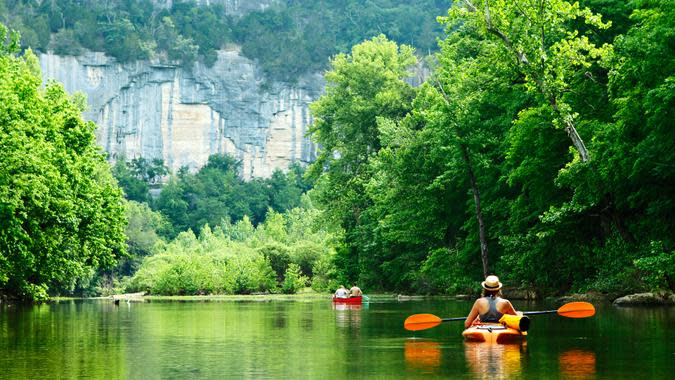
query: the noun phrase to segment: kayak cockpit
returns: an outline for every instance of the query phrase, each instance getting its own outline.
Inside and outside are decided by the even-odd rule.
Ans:
[[[466,341],[493,343],[514,343],[522,341],[526,337],[527,333],[496,323],[485,323],[474,325],[466,329],[462,334]]]

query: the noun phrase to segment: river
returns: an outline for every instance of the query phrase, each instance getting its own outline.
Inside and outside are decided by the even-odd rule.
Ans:
[[[214,379],[233,378],[256,379],[402,379],[433,378],[464,379],[668,379],[675,375],[675,308],[616,308],[609,304],[596,304],[597,316],[584,319],[572,319],[554,315],[534,315],[526,343],[513,345],[490,345],[462,342],[462,322],[448,322],[428,330],[412,332],[403,329],[403,319],[414,313],[432,313],[442,317],[458,317],[467,313],[471,304],[465,301],[443,300],[399,301],[373,297],[370,304],[359,306],[333,306],[329,300],[293,301],[146,302],[115,305],[111,301],[97,300],[65,301],[35,305],[0,305],[0,379]],[[559,305],[514,301],[518,310],[553,310]]]

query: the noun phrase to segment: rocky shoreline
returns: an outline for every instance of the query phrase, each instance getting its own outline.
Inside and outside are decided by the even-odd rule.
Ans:
[[[613,305],[622,307],[641,306],[675,306],[675,293],[668,291],[657,291],[655,292],[647,292],[631,294],[620,296],[609,294],[605,294],[597,292],[592,292],[573,294],[555,298],[557,301],[562,303],[575,301],[596,302],[611,302]],[[514,299],[534,299],[528,298],[510,297]]]
[[[616,306],[622,307],[643,306],[675,306],[675,294],[671,291],[663,291],[647,292],[624,295],[620,296],[616,294],[608,294],[597,292],[576,293],[557,297],[543,297],[532,290],[505,287],[503,290],[504,297],[513,300],[532,300],[545,299],[559,303],[564,303],[578,301],[583,301],[593,303],[611,303]],[[477,294],[457,294],[452,297],[459,300],[473,300],[481,295]]]
[[[641,293],[629,295],[618,298],[613,301],[613,304],[617,306],[635,306],[640,305],[661,306],[675,306],[675,294],[671,292],[661,292],[651,293]]]

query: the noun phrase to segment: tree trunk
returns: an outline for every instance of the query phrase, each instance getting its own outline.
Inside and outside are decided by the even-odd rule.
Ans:
[[[471,185],[474,200],[476,217],[478,222],[479,230],[479,236],[484,277],[487,277],[489,273],[488,268],[488,245],[485,230],[485,226],[482,214],[480,200],[480,193],[477,184],[474,172],[473,172],[467,147],[462,143],[460,143],[460,147],[464,161],[465,161]]]
[[[565,130],[572,141],[573,144],[579,153],[581,157],[582,162],[587,162],[590,160],[590,156],[586,147],[583,141],[579,135],[572,121],[568,119],[567,115],[565,118]],[[571,116],[568,118],[571,119]]]
[[[549,101],[550,104],[554,110],[559,116],[563,122],[565,126],[565,130],[571,140],[573,145],[580,155],[582,162],[588,162],[590,159],[590,155],[583,141],[577,131],[574,124],[573,117],[569,112],[563,112],[558,105],[556,97],[552,96]],[[544,93],[543,85],[540,85],[541,92]]]
[[[463,142],[463,136],[459,129],[455,129],[455,132],[460,141],[459,145],[462,155],[463,160],[466,166],[471,185],[474,200],[476,216],[479,227],[479,238],[481,250],[481,257],[484,277],[488,277],[488,247],[485,229],[485,225],[482,214],[480,202],[480,194],[472,167],[470,158],[467,146]],[[438,88],[447,106],[451,104],[440,82],[436,79]]]

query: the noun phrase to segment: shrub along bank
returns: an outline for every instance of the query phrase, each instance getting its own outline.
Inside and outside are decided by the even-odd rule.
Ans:
[[[294,293],[308,285],[319,291],[331,290],[336,284],[335,271],[332,258],[335,253],[328,243],[336,239],[337,233],[320,228],[318,222],[321,212],[312,207],[306,195],[303,202],[305,208],[295,208],[282,214],[270,210],[264,223],[254,227],[246,216],[236,224],[224,223],[213,228],[204,226],[198,236],[191,231],[184,232],[169,243],[159,242],[153,249],[154,253],[143,260],[137,272],[122,281],[123,290],[128,292],[145,291],[151,294],[166,295],[235,294],[247,294],[259,292],[272,292]]]

